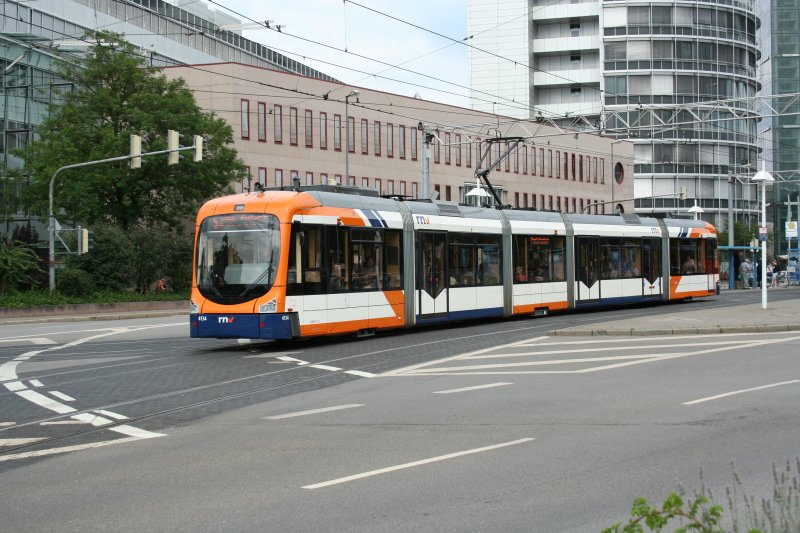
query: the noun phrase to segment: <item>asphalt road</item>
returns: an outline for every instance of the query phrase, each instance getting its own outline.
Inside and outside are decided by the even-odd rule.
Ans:
[[[759,295],[739,292],[700,302],[463,325],[357,339],[347,338],[285,343],[257,343],[188,339],[185,318],[0,327],[0,377],[16,376],[16,390],[0,390],[0,513],[3,531],[184,530],[423,531],[597,531],[627,517],[634,496],[660,500],[680,484],[691,490],[705,484],[723,504],[735,470],[750,495],[767,497],[772,487],[772,466],[800,456],[798,333],[609,338],[547,337],[546,332],[557,328],[675,311],[732,306]],[[772,293],[771,298],[797,298],[797,290]]]

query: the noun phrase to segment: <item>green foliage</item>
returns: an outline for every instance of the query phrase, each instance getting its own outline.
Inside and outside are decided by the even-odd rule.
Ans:
[[[741,222],[734,222],[734,246],[746,246],[750,244],[752,238],[758,234],[758,226],[750,226]],[[719,245],[726,246],[728,245],[728,236],[727,225],[725,231],[720,231],[718,234],[718,241]]]
[[[689,531],[695,531],[705,533],[724,533],[719,524],[723,508],[719,505],[711,505],[707,493],[696,494],[693,499],[685,499],[685,494],[681,491],[677,493],[671,493],[660,507],[649,505],[645,498],[636,498],[632,506],[631,517],[625,525],[618,523],[604,530],[603,533],[642,533],[646,531],[642,525],[646,525],[649,531],[661,531],[676,518],[681,526],[673,530],[677,533],[685,533]]]
[[[176,233],[168,228],[154,228],[136,227],[126,232],[117,226],[100,225],[95,228],[93,248],[86,254],[68,257],[67,263],[69,267],[86,272],[93,280],[99,290],[120,291],[130,290],[142,294],[146,293],[160,279],[164,278],[172,289],[178,291],[188,290],[191,283],[191,266],[192,242],[190,237]]]
[[[31,273],[43,271],[41,270],[39,258],[31,246],[23,243],[17,242],[10,244],[0,240],[0,294],[5,294],[8,290],[32,284],[34,280]]]
[[[96,304],[153,301],[174,301],[189,300],[189,291],[175,292],[150,293],[143,295],[131,292],[120,292],[102,291],[94,292],[86,296],[69,296],[57,291],[51,296],[48,290],[31,290],[22,292],[18,291],[10,291],[5,294],[0,294],[0,307],[16,309],[52,305],[79,304]]]
[[[82,270],[71,268],[60,269],[57,273],[57,285],[59,289],[64,295],[80,297],[87,296],[94,292],[94,283],[90,274]]]
[[[773,491],[770,498],[765,498],[758,502],[751,496],[747,496],[738,475],[734,472],[735,484],[726,490],[729,507],[732,515],[731,524],[733,533],[746,531],[750,532],[779,533],[800,531],[800,458],[795,458],[794,462],[788,460],[782,470],[773,464]]]
[[[75,82],[76,89],[63,95],[63,105],[52,107],[50,116],[37,131],[37,139],[18,154],[25,159],[32,184],[24,192],[24,198],[31,211],[46,215],[49,183],[56,170],[65,165],[111,158],[129,154],[129,134],[141,134],[144,151],[166,150],[167,129],[178,130],[183,137],[182,145],[187,145],[194,134],[205,136],[205,154],[202,163],[194,163],[186,151],[179,165],[167,166],[167,155],[146,157],[141,169],[129,169],[125,161],[65,171],[56,179],[54,193],[55,211],[65,210],[69,218],[91,227],[103,222],[116,224],[125,229],[166,224],[172,228],[192,214],[205,199],[228,192],[231,183],[246,170],[230,146],[233,139],[232,128],[218,117],[201,111],[183,80],[169,81],[153,67],[147,65],[134,46],[112,33],[98,32],[92,36],[104,41],[106,45],[93,47],[80,65],[64,64],[63,78]]]
[[[66,265],[71,268],[82,270],[90,275],[98,290],[117,291],[129,290],[135,286],[137,276],[136,271],[136,266],[138,251],[133,247],[130,239],[120,227],[106,224],[102,224],[95,227],[93,248],[87,254],[69,256],[66,260]]]

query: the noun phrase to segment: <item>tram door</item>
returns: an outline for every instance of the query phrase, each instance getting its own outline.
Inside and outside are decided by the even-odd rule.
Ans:
[[[419,232],[419,241],[417,273],[417,307],[419,315],[424,318],[445,317],[448,312],[448,293],[446,285],[447,259],[446,232]]]
[[[581,237],[577,239],[577,263],[576,267],[577,289],[577,301],[595,301],[601,299],[599,278],[600,268],[599,262],[600,260],[599,238],[595,237]]]

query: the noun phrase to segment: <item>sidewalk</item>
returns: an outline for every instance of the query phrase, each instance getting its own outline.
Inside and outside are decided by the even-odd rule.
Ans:
[[[699,334],[763,332],[800,331],[800,301],[796,299],[777,301],[768,301],[768,309],[761,309],[761,302],[724,307],[712,307],[704,304],[711,301],[699,299],[692,302],[671,304],[663,309],[667,312],[653,316],[644,316],[612,321],[605,321],[583,326],[579,326],[550,331],[547,334],[554,336],[639,336],[685,334]],[[680,306],[681,312],[668,312],[672,306]],[[689,311],[685,306],[691,306]]]
[[[188,301],[155,301],[153,302],[135,302],[111,304],[90,304],[47,306],[17,309],[0,309],[0,325],[19,325],[40,323],[114,320],[161,317],[181,315],[188,315]]]

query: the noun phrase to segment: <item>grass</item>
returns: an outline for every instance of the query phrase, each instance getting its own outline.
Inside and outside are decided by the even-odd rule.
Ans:
[[[23,308],[54,305],[81,304],[99,304],[114,303],[160,301],[189,300],[189,291],[179,292],[164,292],[141,294],[130,292],[112,292],[104,291],[96,292],[86,296],[68,296],[55,291],[51,296],[48,290],[32,290],[21,292],[11,292],[0,295],[0,308]]]

